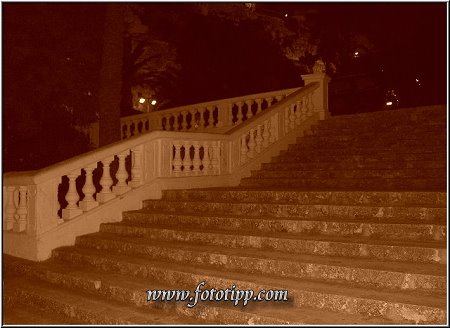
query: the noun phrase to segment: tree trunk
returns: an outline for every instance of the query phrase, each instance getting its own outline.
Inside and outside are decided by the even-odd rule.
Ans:
[[[122,80],[123,49],[124,31],[124,4],[107,4],[106,8],[101,69],[100,71],[99,110],[99,144],[102,146],[117,141],[121,139],[120,126],[120,112]]]

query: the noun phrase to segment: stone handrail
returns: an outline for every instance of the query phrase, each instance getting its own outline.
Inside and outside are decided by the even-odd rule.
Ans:
[[[121,135],[123,139],[157,130],[222,133],[235,126],[260,113],[300,88],[286,89],[211,101],[177,107],[154,112],[133,115],[121,118]],[[92,145],[98,146],[98,122],[90,125],[84,132],[90,136]]]
[[[33,260],[43,260],[48,258],[53,248],[73,244],[78,235],[98,231],[100,223],[120,221],[122,211],[141,208],[143,199],[160,198],[162,189],[187,188],[237,185],[242,177],[247,176],[262,163],[278,153],[281,148],[285,147],[314,122],[325,117],[327,113],[326,88],[328,77],[324,74],[303,76],[307,86],[291,93],[263,112],[246,120],[225,133],[155,131],[123,140],[37,171],[8,173],[3,175],[3,188],[4,202],[3,215],[4,253]]]

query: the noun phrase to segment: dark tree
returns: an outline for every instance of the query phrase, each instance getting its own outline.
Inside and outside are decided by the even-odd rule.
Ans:
[[[122,4],[106,4],[106,10],[104,28],[102,57],[100,74],[99,109],[99,132],[100,138],[99,142],[101,146],[120,140],[120,109],[122,89],[122,74],[123,54],[124,32],[124,11],[126,6]]]
[[[89,150],[89,141],[80,130],[82,126],[97,120],[98,103],[97,98],[99,55],[98,47],[99,37],[98,21],[102,21],[102,11],[99,5],[59,4],[30,4],[8,3],[3,6],[3,107],[3,167],[6,171],[36,169],[74,156]]]

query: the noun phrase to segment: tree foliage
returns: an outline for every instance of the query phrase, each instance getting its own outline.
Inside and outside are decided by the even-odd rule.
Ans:
[[[4,170],[12,170],[35,169],[83,152],[89,149],[87,138],[75,127],[97,120],[98,103],[96,99],[98,82],[97,78],[98,56],[97,45],[99,38],[95,32],[102,13],[98,6],[84,7],[50,4],[10,4],[3,5],[4,32],[3,65],[4,78],[3,109]],[[77,21],[77,17],[87,17],[83,22]]]

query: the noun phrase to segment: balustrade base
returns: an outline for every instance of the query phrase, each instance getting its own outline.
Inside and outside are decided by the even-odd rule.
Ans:
[[[123,194],[131,190],[132,189],[128,186],[113,186],[112,190],[114,194],[119,195]]]
[[[80,201],[79,204],[80,209],[85,212],[90,210],[98,206],[100,204],[96,201]]]
[[[115,194],[111,193],[99,193],[97,196],[97,201],[101,203],[104,203],[109,201],[115,198],[116,196]]]
[[[13,231],[16,232],[20,232],[25,231],[26,227],[26,221],[20,221],[18,222],[14,222],[13,225]]]
[[[14,229],[13,228],[13,222],[8,222],[4,221],[3,226],[3,230],[7,230],[6,231]]]
[[[74,209],[63,209],[62,212],[62,218],[65,220],[69,220],[73,218],[82,214],[83,212],[83,210],[82,210],[78,208]]]
[[[136,188],[142,185],[143,184],[139,181],[135,181],[131,180],[133,181],[129,181],[128,186],[132,188]]]

